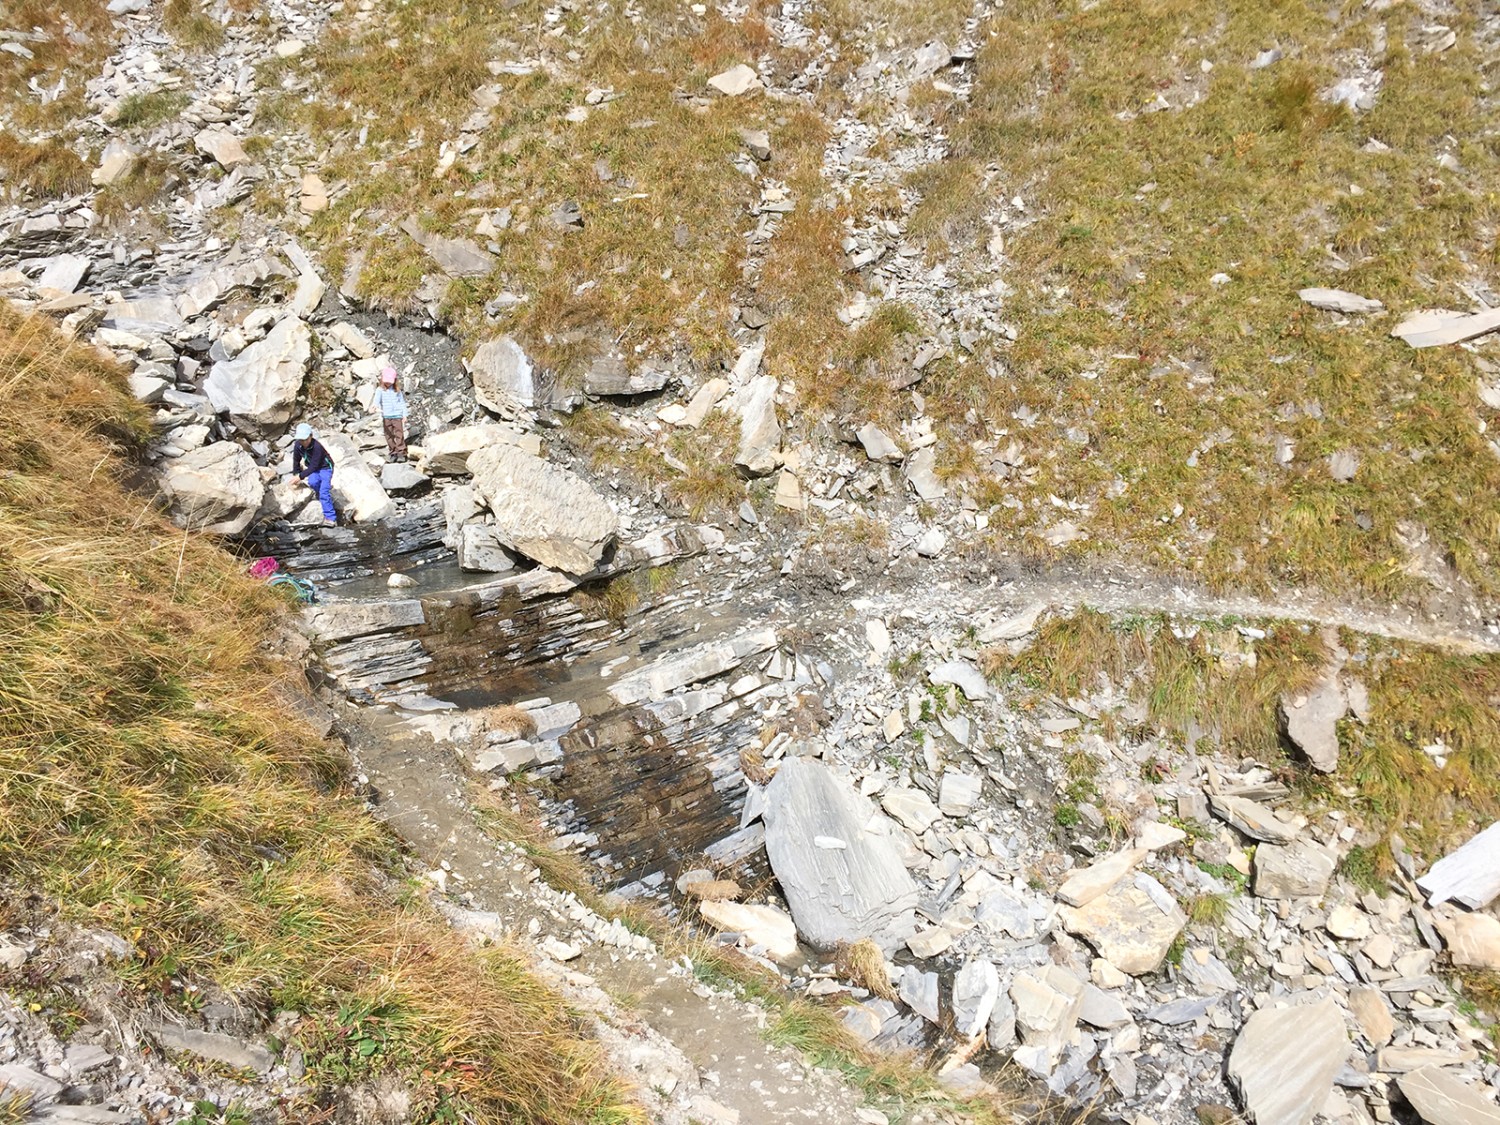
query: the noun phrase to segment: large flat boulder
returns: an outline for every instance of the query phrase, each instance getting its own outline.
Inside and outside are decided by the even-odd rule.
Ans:
[[[249,345],[233,359],[214,364],[203,385],[203,390],[215,410],[251,427],[282,426],[289,420],[310,362],[312,333],[307,324],[295,316],[280,320],[263,339]]]
[[[914,932],[918,890],[903,862],[893,823],[828,766],[807,757],[785,760],[765,790],[766,852],[803,939],[820,950],[869,936],[889,952]]]
[[[541,455],[541,442],[535,435],[522,433],[507,426],[492,423],[458,427],[427,436],[422,445],[421,471],[429,475],[461,475],[469,472],[469,459],[476,451],[494,445],[512,445],[534,456]]]
[[[220,441],[190,451],[171,461],[163,480],[171,496],[174,520],[181,526],[221,534],[233,535],[244,531],[254,519],[262,504],[265,490],[258,466],[248,453],[232,442]]]
[[[1256,1125],[1307,1125],[1322,1110],[1332,1090],[1334,1078],[1346,1061],[1350,1046],[1341,1013],[1332,998],[1313,1004],[1279,1008],[1264,1008],[1254,1013],[1239,1033],[1229,1059],[1227,1074],[1239,1093],[1248,1118]]]
[[[494,517],[495,533],[502,544],[547,567],[573,574],[585,574],[594,568],[617,535],[619,524],[615,510],[586,482],[573,473],[511,445],[494,444],[474,452],[467,461],[476,491],[485,499]]]
[[[1132,879],[1122,879],[1078,908],[1063,906],[1060,912],[1064,927],[1085,940],[1113,965],[1129,974],[1140,975],[1156,971],[1161,965],[1171,945],[1186,926],[1187,918],[1171,895],[1150,875],[1136,873]]]

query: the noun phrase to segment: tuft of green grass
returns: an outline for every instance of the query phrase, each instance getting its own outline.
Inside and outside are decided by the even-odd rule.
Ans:
[[[1192,897],[1187,904],[1187,913],[1191,923],[1212,927],[1216,927],[1222,924],[1228,916],[1229,902],[1227,897],[1221,894],[1203,893]]]
[[[208,50],[220,46],[225,38],[224,26],[207,13],[197,0],[167,0],[162,13],[163,27],[180,45],[191,50]]]
[[[148,128],[171,119],[190,102],[188,95],[180,90],[160,89],[147,92],[133,93],[121,100],[114,122],[121,129]]]

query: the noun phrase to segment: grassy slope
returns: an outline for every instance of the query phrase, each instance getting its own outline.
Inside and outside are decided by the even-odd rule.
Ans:
[[[961,417],[973,405],[991,425],[1011,425],[1038,473],[1004,532],[1032,532],[1049,493],[1089,503],[1094,548],[1125,546],[1219,582],[1293,581],[1390,595],[1408,582],[1395,532],[1403,519],[1425,524],[1467,578],[1492,597],[1499,588],[1491,555],[1500,527],[1500,465],[1480,435],[1473,358],[1457,348],[1415,352],[1387,336],[1394,315],[1342,326],[1297,300],[1300,286],[1333,285],[1381,299],[1399,313],[1426,306],[1474,307],[1459,283],[1485,277],[1495,258],[1493,117],[1478,96],[1486,66],[1469,17],[1455,13],[1456,46],[1428,54],[1419,12],[1399,6],[1382,13],[1287,3],[1061,5],[1026,0],[1005,6],[980,57],[973,109],[949,115],[955,158],[918,180],[927,197],[912,223],[936,252],[964,254],[987,237],[979,218],[985,201],[1020,193],[1038,213],[1035,224],[1007,240],[1020,341],[1000,357],[1012,376],[981,390],[955,376],[923,388],[959,434],[982,436]],[[1385,72],[1375,108],[1357,116],[1320,100],[1317,93],[1348,72],[1360,50]],[[1333,482],[1323,458],[1338,449],[1358,450],[1362,466],[1351,484]],[[1296,441],[1296,460],[1284,470],[1272,460],[1276,434]],[[1023,404],[1041,413],[1043,423],[1022,431],[1009,418]],[[1142,113],[1161,93],[1178,104],[1201,96],[1191,108]],[[1247,64],[1270,44],[1287,57],[1259,71]],[[1062,433],[1070,425],[1090,431],[1088,447],[1069,446]],[[1370,137],[1389,145],[1389,152],[1362,152]],[[1458,171],[1437,165],[1445,151],[1459,158]]]
[[[0,878],[59,902],[68,916],[124,935],[135,952],[123,974],[135,1002],[191,1007],[187,985],[219,985],[262,1013],[291,1008],[307,1014],[298,1034],[315,1080],[332,1086],[398,1070],[414,1091],[415,1120],[431,1120],[465,1107],[478,1121],[628,1121],[634,1116],[558,998],[532,979],[513,950],[474,953],[386,871],[394,858],[392,844],[343,788],[344,759],[294,719],[277,690],[297,670],[264,654],[264,644],[285,627],[285,610],[266,588],[243,577],[237,560],[166,525],[118,483],[127,451],[144,434],[148,419],[124,392],[120,373],[84,349],[67,346],[47,326],[0,311],[0,735]],[[360,1035],[379,1041],[368,1057],[353,1047]]]

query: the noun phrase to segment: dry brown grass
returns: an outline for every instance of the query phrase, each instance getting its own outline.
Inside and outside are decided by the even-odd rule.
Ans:
[[[103,5],[91,0],[17,0],[4,6],[4,24],[7,29],[40,33],[42,39],[21,44],[33,56],[29,59],[10,52],[0,52],[0,119],[27,129],[50,130],[64,126],[87,111],[83,96],[85,82],[97,74],[100,61],[111,51],[116,37],[113,20]],[[63,80],[67,86],[60,97],[46,104],[29,88],[32,81],[41,89],[52,90]],[[7,136],[9,129],[0,130],[0,140]]]
[[[0,615],[0,865],[11,891],[40,894],[76,921],[113,930],[133,944],[127,972],[135,988],[172,1000],[187,983],[214,981],[252,1008],[300,1010],[311,1072],[353,1082],[382,1072],[400,1076],[420,1112],[498,1122],[630,1121],[633,1114],[561,1000],[529,976],[514,950],[477,954],[385,872],[394,845],[343,786],[349,763],[339,751],[316,740],[283,702],[298,686],[296,669],[267,655],[265,644],[285,626],[281,599],[208,541],[171,528],[118,482],[130,450],[149,432],[148,414],[125,394],[122,373],[90,349],[65,343],[45,324],[0,310]],[[356,1012],[378,1013],[386,1034],[371,1055],[345,1059],[320,1029],[346,1025]]]
[[[63,139],[55,137],[34,143],[22,140],[9,131],[0,131],[0,170],[8,181],[20,187],[27,196],[41,199],[58,198],[88,190],[90,186],[90,167]]]
[[[881,998],[894,1000],[898,996],[889,976],[884,953],[870,938],[864,938],[851,944],[843,945],[837,950],[835,960],[837,972],[847,980]]]

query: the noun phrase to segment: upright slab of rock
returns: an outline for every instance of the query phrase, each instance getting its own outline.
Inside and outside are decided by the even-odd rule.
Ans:
[[[229,414],[237,422],[253,427],[283,426],[290,418],[310,361],[312,333],[306,323],[295,317],[285,317],[261,340],[249,345],[233,359],[214,364],[202,387],[215,411]]]
[[[1307,1125],[1324,1107],[1332,1090],[1334,1077],[1343,1066],[1350,1050],[1343,1018],[1333,999],[1325,999],[1315,1004],[1255,1011],[1239,1033],[1229,1058],[1228,1075],[1239,1093],[1248,1116],[1255,1125]]]
[[[780,462],[781,430],[776,414],[775,401],[777,382],[773,376],[765,375],[754,378],[737,392],[730,401],[731,409],[740,417],[740,438],[734,464],[744,473],[751,476],[763,476],[772,472]]]
[[[514,416],[519,409],[533,409],[538,403],[538,390],[534,366],[521,347],[513,338],[506,335],[481,344],[467,364],[474,386],[475,398],[481,406],[500,416]]]
[[[1348,712],[1348,697],[1336,669],[1330,669],[1306,692],[1284,694],[1279,701],[1280,718],[1287,738],[1302,752],[1314,769],[1327,773],[1336,770],[1339,756],[1337,724]]]
[[[619,526],[617,513],[589,484],[571,472],[509,445],[495,444],[476,451],[467,460],[475,489],[484,497],[495,518],[495,534],[504,545],[548,567],[572,574],[586,574],[594,568],[617,536]]]
[[[891,822],[831,768],[810,758],[788,758],[765,789],[766,852],[796,921],[798,931],[808,943],[822,950],[869,936],[889,952],[914,932],[917,888],[903,862]],[[843,841],[843,848],[816,846],[817,837]]]
[[[191,451],[171,461],[164,478],[172,498],[173,517],[179,525],[218,534],[237,534],[247,529],[259,510],[265,496],[259,468],[249,454],[232,442],[221,441]]]
[[[374,471],[367,465],[359,448],[351,438],[340,432],[319,433],[318,438],[332,456],[335,464],[332,487],[335,502],[340,512],[350,515],[359,523],[373,522],[387,518],[395,511],[395,507]]]

